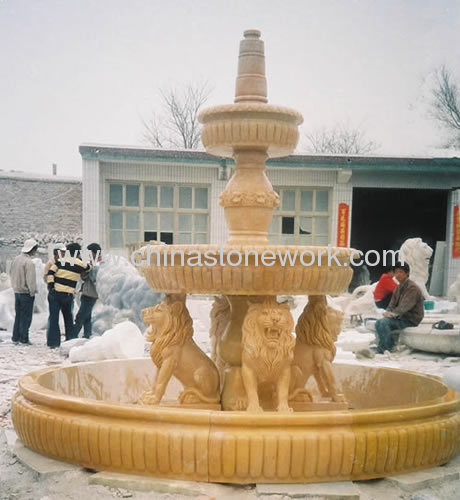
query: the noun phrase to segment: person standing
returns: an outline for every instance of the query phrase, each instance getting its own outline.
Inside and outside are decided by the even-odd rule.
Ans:
[[[32,238],[26,240],[19,256],[14,259],[11,266],[10,273],[11,284],[15,295],[15,318],[12,336],[12,340],[15,344],[20,343],[30,345],[29,336],[29,330],[32,320],[35,295],[37,291],[36,270],[33,258],[38,248],[38,244],[36,240]]]
[[[73,338],[77,338],[83,326],[84,332],[84,338],[90,338],[92,331],[92,310],[98,298],[96,287],[96,275],[98,268],[95,264],[101,260],[101,248],[99,244],[95,243],[92,243],[87,246],[88,251],[92,253],[92,258],[93,268],[88,272],[82,273],[81,277],[83,281],[81,292],[80,305],[75,321],[73,334]]]
[[[77,283],[82,273],[89,270],[91,266],[85,266],[80,257],[81,246],[77,243],[67,244],[66,255],[64,259],[60,259],[49,268],[47,279],[49,292],[48,296],[49,308],[49,328],[47,332],[47,345],[51,348],[59,347],[61,343],[59,325],[59,314],[61,310],[64,316],[65,332],[65,337],[67,341],[73,338],[73,320],[72,309],[74,296]]]
[[[43,275],[45,283],[47,283],[47,278],[48,272],[53,264],[57,263],[59,259],[64,259],[65,257],[66,248],[65,244],[61,243],[58,243],[54,245],[53,250],[53,255],[44,266],[44,275]]]
[[[388,272],[384,273],[380,278],[375,288],[374,293],[374,299],[376,307],[380,309],[386,309],[389,305],[394,291],[398,286],[394,279],[394,268],[391,268]]]

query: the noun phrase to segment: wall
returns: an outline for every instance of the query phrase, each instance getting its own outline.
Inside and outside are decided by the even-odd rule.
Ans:
[[[35,237],[42,246],[44,253],[42,253],[43,258],[47,258],[47,245],[52,242],[72,239],[73,240],[81,236],[82,228],[82,183],[78,180],[60,180],[59,177],[53,178],[43,178],[37,177],[29,178],[22,176],[0,175],[0,269],[5,271],[7,262],[19,253],[25,239]]]

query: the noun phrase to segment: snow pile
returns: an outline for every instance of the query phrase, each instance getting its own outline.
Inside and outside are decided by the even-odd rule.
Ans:
[[[0,272],[0,291],[6,290],[7,289],[11,287],[9,276],[7,273],[2,272],[1,274]]]
[[[14,293],[12,288],[9,288],[0,292],[0,329],[4,329],[10,331],[12,331],[14,323],[14,306],[15,298]]]
[[[96,274],[96,286],[100,303],[95,308],[93,314],[93,330],[97,333],[102,333],[116,323],[126,319],[130,320],[143,330],[145,326],[141,314],[142,309],[155,305],[162,299],[162,294],[153,292],[144,278],[140,275],[135,267],[125,258],[121,257],[115,259],[106,258],[95,268]]]
[[[94,337],[83,345],[72,347],[69,353],[69,358],[71,362],[93,361],[108,359],[128,359],[142,357],[144,353],[144,338],[138,326],[128,320],[118,324],[113,328],[105,332],[102,336]]]
[[[47,285],[44,279],[44,265],[42,261],[38,258],[34,258],[33,261],[35,265],[36,272],[37,290],[37,294],[35,295],[34,308],[34,312],[43,313],[45,312],[48,313],[48,303],[47,299],[48,293]]]

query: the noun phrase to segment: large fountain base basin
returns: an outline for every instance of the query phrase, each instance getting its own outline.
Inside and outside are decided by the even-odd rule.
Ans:
[[[234,483],[277,482],[309,482],[355,480],[382,477],[431,467],[448,462],[460,449],[460,398],[437,378],[400,370],[350,365],[334,365],[335,375],[353,409],[340,411],[315,411],[286,414],[267,412],[260,414],[146,406],[134,404],[151,383],[156,372],[149,358],[133,360],[115,360],[49,368],[23,376],[12,405],[12,416],[16,431],[26,446],[44,455],[94,469],[179,479]],[[180,390],[180,384],[172,379],[165,399],[174,399]]]

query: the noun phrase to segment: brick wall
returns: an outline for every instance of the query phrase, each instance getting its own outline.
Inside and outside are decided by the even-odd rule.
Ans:
[[[6,263],[18,253],[25,239],[33,236],[40,243],[43,259],[47,258],[47,244],[57,241],[70,240],[74,241],[82,235],[82,185],[80,181],[52,179],[3,177],[0,174],[0,271],[6,269]]]

